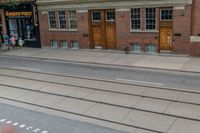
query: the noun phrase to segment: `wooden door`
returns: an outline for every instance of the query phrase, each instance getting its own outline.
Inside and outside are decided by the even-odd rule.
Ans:
[[[113,10],[94,10],[89,12],[89,20],[90,34],[90,38],[91,48],[96,48],[111,49],[115,49],[116,47],[116,32],[115,15],[115,11]]]
[[[172,27],[160,27],[160,50],[171,50],[172,48]]]
[[[107,10],[105,11],[106,27],[106,43],[107,49],[116,49],[116,29],[115,14],[115,10]]]

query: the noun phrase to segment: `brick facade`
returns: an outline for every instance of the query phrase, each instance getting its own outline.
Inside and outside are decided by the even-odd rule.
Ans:
[[[184,7],[180,7],[174,8],[173,13],[174,20],[173,21],[173,45],[174,45],[173,49],[175,53],[187,54],[190,53],[190,44],[191,26],[191,5],[188,5]],[[180,36],[175,35],[177,34],[180,34]]]
[[[181,3],[180,5],[176,4],[175,5],[169,4],[169,6],[163,5],[157,6],[159,5],[154,6],[150,5],[151,6],[146,5],[145,7],[136,7],[140,8],[141,22],[140,21],[141,27],[140,31],[131,30],[131,8],[135,7],[120,7],[116,8],[110,7],[111,8],[106,7],[106,9],[115,9],[116,17],[116,50],[122,50],[127,43],[130,46],[131,43],[137,43],[141,45],[141,51],[145,53],[146,46],[149,44],[153,44],[156,46],[157,52],[160,52],[160,34],[159,32],[161,24],[160,19],[160,9],[165,8],[169,8],[173,9],[173,19],[170,23],[173,29],[172,46],[172,52],[179,54],[188,54],[197,55],[200,50],[200,46],[196,43],[191,43],[190,40],[191,34],[196,36],[200,35],[200,0],[194,0],[196,4],[193,5],[189,2],[185,1],[185,4]],[[73,9],[77,11],[77,22],[78,24],[77,31],[62,30],[58,29],[53,30],[49,29],[48,23],[48,10],[44,10],[44,8],[39,12],[40,27],[41,41],[43,47],[50,47],[50,40],[56,40],[60,47],[59,40],[67,40],[69,44],[73,40],[77,40],[79,43],[79,48],[91,48],[89,30],[88,13],[90,9],[87,9],[90,7],[84,7],[85,5],[80,9],[81,5],[79,5],[79,9]],[[151,8],[156,8],[156,29],[152,31],[145,30],[145,9],[150,7]],[[94,6],[91,10],[95,10]]]
[[[49,29],[48,20],[48,12],[39,12],[40,30],[41,39],[41,43],[43,47],[50,47],[50,40],[56,40],[58,43],[58,47],[62,47],[60,45],[60,41],[62,40],[66,40],[70,45],[70,42],[75,40],[79,42],[79,48],[89,48],[90,46],[89,40],[89,36],[88,19],[88,13],[86,12],[77,13],[77,24],[78,26],[77,31],[71,31],[55,29]],[[57,27],[58,25],[58,20],[57,22]]]
[[[192,36],[196,36],[198,39],[198,41],[193,42],[192,40],[191,43],[191,51],[190,53],[194,56],[200,56],[200,0],[193,0],[192,15],[192,27],[191,25]]]

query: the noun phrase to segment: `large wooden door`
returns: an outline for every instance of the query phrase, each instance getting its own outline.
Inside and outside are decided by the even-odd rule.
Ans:
[[[116,47],[116,32],[115,15],[115,10],[94,10],[89,12],[89,18],[90,36],[91,48],[96,48],[111,49],[115,49]]]
[[[172,27],[160,27],[160,50],[171,50],[172,48]]]

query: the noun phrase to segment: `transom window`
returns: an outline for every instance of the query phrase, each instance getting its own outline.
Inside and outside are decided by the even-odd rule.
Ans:
[[[145,14],[146,18],[145,16],[146,20],[146,29],[149,30],[155,30],[156,28],[156,9],[154,8],[146,8],[146,16]]]
[[[56,16],[54,11],[50,11],[48,12],[49,18],[49,24],[50,28],[54,28],[52,29],[56,28]]]
[[[161,14],[160,12],[161,17],[160,15],[161,20],[172,20],[173,16],[173,12],[172,9],[161,9]]]
[[[113,11],[109,11],[107,12],[106,13],[106,20],[109,21],[115,21],[115,12]]]
[[[66,29],[66,18],[65,11],[59,11],[59,16],[60,28],[62,29]]]
[[[77,29],[77,20],[76,11],[75,10],[71,10],[70,12],[69,10],[69,23],[70,29]]]
[[[138,8],[134,8],[136,9],[131,9],[131,27],[133,30],[136,29],[140,29],[140,9]]]
[[[101,13],[98,11],[93,11],[92,14],[92,21],[100,21],[101,19]]]

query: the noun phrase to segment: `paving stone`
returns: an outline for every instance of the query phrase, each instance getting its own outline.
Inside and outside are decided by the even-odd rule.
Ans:
[[[31,103],[35,102],[37,100],[45,97],[48,96],[47,94],[35,92],[30,92],[27,94],[17,98],[17,100],[23,101]]]
[[[179,116],[192,118],[196,119],[199,119],[200,121],[200,106],[188,104],[174,102],[170,104],[166,110],[165,113]]]
[[[154,132],[146,130],[140,129],[136,129],[136,131],[132,133],[157,133],[155,132]]]
[[[26,109],[28,109],[34,111],[38,109],[39,107],[28,104],[23,103],[9,100],[4,99],[0,98],[0,103],[7,104],[5,105],[10,105],[23,108]]]
[[[20,74],[21,73],[23,72],[19,71],[18,71],[6,69],[0,69],[0,74],[7,75],[16,76]]]
[[[113,86],[112,90],[120,92],[132,94],[141,95],[144,91],[144,90],[147,88],[138,86],[130,85],[121,84],[117,84]]]
[[[122,108],[114,106],[107,105],[103,104],[97,104],[91,108],[87,111],[84,113],[87,115],[95,117],[104,119],[114,121],[119,122],[124,119],[124,117],[132,110],[130,109]]]
[[[181,101],[193,103],[200,104],[200,94],[196,94],[192,93],[183,92],[180,96],[178,100],[179,101]]]
[[[133,107],[142,100],[142,97],[128,95],[113,93],[111,93],[103,100],[107,103],[111,103],[116,105],[120,105],[128,107]]]
[[[153,113],[146,112],[140,111],[135,111],[133,110],[130,114],[126,116],[126,118],[121,122],[131,125],[141,127],[153,130],[160,132],[167,132],[168,129],[175,120],[175,117],[173,117],[162,115],[157,114]]]
[[[43,80],[49,75],[38,73],[24,72],[23,72],[18,75],[16,76],[23,77],[33,79],[39,80]]]
[[[134,107],[138,107],[137,108],[151,111],[160,112],[164,112],[169,104],[170,104],[170,101],[161,100],[148,98],[144,98]]]
[[[97,81],[91,81],[89,82],[85,85],[84,86],[92,88],[96,88],[105,90],[110,89],[115,85],[112,83]]]
[[[90,92],[85,98],[86,99],[97,101],[103,102],[106,97],[109,97],[107,96],[111,93],[109,92],[100,91],[96,90],[94,90]]]
[[[53,107],[63,110],[72,112],[82,114],[93,106],[95,105],[93,104],[97,104],[96,103],[85,101],[74,99],[68,98],[66,98],[62,100],[62,102],[55,104]]]
[[[33,83],[28,86],[26,86],[27,89],[34,90],[39,90],[46,86],[51,85],[51,83],[41,82],[35,81],[30,82]]]
[[[65,98],[63,97],[58,96],[52,95],[54,96],[50,95],[48,96],[47,96],[43,98],[41,98],[33,102],[35,104],[45,106],[51,107],[56,104],[60,102],[63,102],[61,101]]]
[[[13,99],[15,99],[24,95],[28,93],[29,93],[29,91],[23,90],[18,89],[9,87],[1,87],[3,88],[0,92],[0,96],[3,97]]]
[[[177,100],[181,93],[181,92],[174,91],[161,89],[157,89],[149,88],[150,89],[146,89],[146,90],[143,94],[143,96],[148,96],[153,97],[166,99],[173,100]]]
[[[81,88],[78,87],[68,86],[52,84],[47,86],[46,86],[42,88],[41,87],[41,91],[47,92],[50,93],[58,94],[62,95],[71,96],[79,98],[87,97],[86,96],[93,90]]]
[[[196,121],[194,121],[183,119],[177,119],[168,132],[169,133],[199,133],[200,131],[200,122]]]

